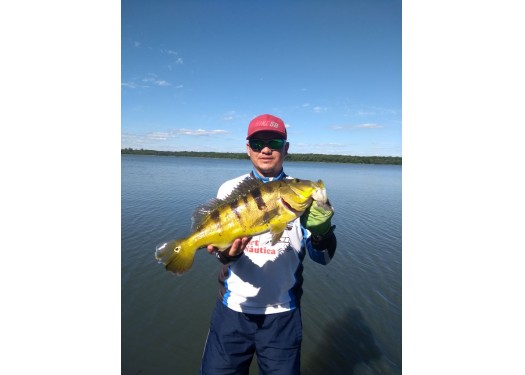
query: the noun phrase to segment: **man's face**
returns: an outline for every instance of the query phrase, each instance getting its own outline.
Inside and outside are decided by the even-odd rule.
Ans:
[[[268,141],[281,138],[278,134],[271,132],[263,131],[253,134],[250,140],[258,140],[263,141],[262,149],[258,150],[253,149],[248,142],[246,146],[247,148],[247,153],[251,160],[254,167],[259,174],[265,177],[276,177],[280,172],[283,166],[283,163],[287,153],[289,145],[288,142],[284,141],[283,146],[279,149],[272,149],[268,143]]]

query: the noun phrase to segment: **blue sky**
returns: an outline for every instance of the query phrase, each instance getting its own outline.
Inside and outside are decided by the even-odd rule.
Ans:
[[[246,128],[252,118],[265,112],[280,116],[287,125],[291,153],[318,153],[369,156],[402,156],[401,63],[401,1],[372,0],[362,1],[245,1],[234,0],[222,1],[150,1],[124,0],[121,4],[121,147],[177,151],[181,150],[231,152],[244,152]]]

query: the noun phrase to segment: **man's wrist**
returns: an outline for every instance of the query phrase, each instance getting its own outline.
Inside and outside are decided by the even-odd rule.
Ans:
[[[330,218],[324,222],[310,227],[307,226],[307,229],[314,235],[318,235],[323,236],[329,232],[332,226]]]
[[[230,256],[228,255],[226,250],[224,251],[216,251],[215,254],[217,258],[221,263],[226,264],[231,263],[231,262],[236,260],[242,256],[242,252],[239,254],[234,256]]]
[[[327,229],[319,234],[311,231],[312,235],[312,240],[315,242],[320,242],[324,239],[328,237],[333,234],[333,232],[336,226],[329,223],[327,224],[329,224]]]

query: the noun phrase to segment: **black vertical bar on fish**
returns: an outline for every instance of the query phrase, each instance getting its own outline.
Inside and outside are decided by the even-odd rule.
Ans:
[[[272,212],[271,213],[267,211],[263,214],[263,222],[264,224],[268,224],[270,221],[273,215],[276,210],[272,210]]]
[[[249,194],[251,194],[255,201],[259,210],[261,210],[261,211],[266,209],[266,204],[263,199],[262,196],[260,189],[255,189]]]
[[[214,223],[219,224],[220,222],[220,215],[219,210],[212,210],[210,213],[210,218]]]
[[[220,211],[217,209],[216,209],[210,212],[210,219],[214,224],[217,229],[219,237],[223,237],[222,236],[220,229],[222,227]]]
[[[237,199],[229,204],[229,208],[233,211],[239,221],[240,223],[241,221],[241,216],[239,212],[238,213],[238,209],[239,203]]]

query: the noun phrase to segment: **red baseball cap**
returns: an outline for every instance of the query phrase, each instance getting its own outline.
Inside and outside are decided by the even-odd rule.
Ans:
[[[277,133],[285,139],[287,139],[287,134],[285,125],[282,119],[272,115],[268,114],[264,114],[254,118],[249,124],[248,131],[246,139],[249,139],[254,133],[262,131],[267,131]]]

